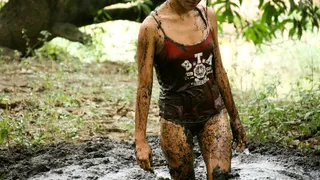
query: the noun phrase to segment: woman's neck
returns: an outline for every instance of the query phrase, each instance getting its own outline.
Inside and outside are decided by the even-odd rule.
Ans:
[[[190,16],[190,14],[192,10],[187,9],[182,6],[179,2],[180,1],[174,0],[167,0],[166,2],[166,6],[172,11],[177,14],[182,18]]]

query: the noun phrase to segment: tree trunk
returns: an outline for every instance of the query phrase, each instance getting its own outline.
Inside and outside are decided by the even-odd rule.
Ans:
[[[102,15],[97,16],[97,18],[102,20],[103,21],[104,19],[113,20],[127,20],[132,21],[141,22],[150,14],[145,14],[143,11],[138,9],[137,6],[133,6],[127,5],[129,6],[120,6],[111,8],[107,7],[103,9],[103,12],[105,12],[100,14]],[[164,2],[166,1],[164,0],[153,0],[152,2],[153,6],[149,8],[152,10],[153,10]],[[108,18],[112,17],[111,18],[111,19]]]
[[[44,35],[40,35],[42,31],[48,31],[51,35],[45,40],[50,40],[55,37],[63,37],[72,41],[83,42],[84,35],[78,30],[78,27],[95,23],[94,20],[99,10],[104,10],[104,7],[119,3],[123,3],[127,0],[10,0],[4,7],[0,9],[0,46],[18,50],[24,53],[28,52],[29,49],[35,49],[41,47],[43,44]],[[128,8],[108,10],[112,20],[124,19],[136,21],[137,20],[143,20],[146,15],[138,12],[136,7],[132,7]],[[166,0],[155,0],[152,9]]]

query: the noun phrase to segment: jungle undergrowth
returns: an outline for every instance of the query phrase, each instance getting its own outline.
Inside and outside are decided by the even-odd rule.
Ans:
[[[239,54],[241,50],[236,50],[234,55],[227,70],[233,89],[235,100],[238,105],[241,118],[247,130],[247,134],[251,140],[276,142],[290,147],[297,148],[308,151],[320,152],[320,70],[319,47],[315,42],[320,37],[307,35],[302,42],[284,41],[284,43],[278,45],[261,47],[245,60],[241,60],[243,56],[239,58]]]
[[[287,95],[287,98],[278,99],[276,89],[279,85],[279,81],[272,84],[266,84],[264,89],[258,88],[253,91],[241,92],[241,96],[237,97],[237,102],[239,102],[239,109],[241,118],[245,125],[248,135],[251,140],[264,141],[270,141],[279,143],[308,151],[320,151],[320,90],[320,84],[317,83],[309,89],[305,89],[299,85],[300,83],[293,85],[290,94]]]

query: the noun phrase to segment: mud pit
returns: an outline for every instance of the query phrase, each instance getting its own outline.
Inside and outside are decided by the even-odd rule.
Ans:
[[[11,150],[10,154],[5,150],[0,151],[0,170],[1,174],[6,174],[5,179],[29,179],[33,180],[52,179],[95,179],[118,180],[126,180],[130,179],[135,180],[169,179],[169,174],[167,169],[159,147],[159,140],[157,136],[150,136],[149,141],[153,151],[154,174],[140,169],[135,163],[134,146],[133,142],[121,142],[108,139],[100,139],[92,141],[79,145],[73,145],[65,143],[38,148],[23,150],[19,149]],[[257,179],[292,179],[311,180],[320,179],[320,155],[307,155],[292,149],[287,149],[271,144],[249,143],[250,154],[234,154],[232,161],[232,169],[230,179],[244,180]],[[198,179],[206,179],[204,164],[197,145],[197,143],[194,150],[196,177]]]

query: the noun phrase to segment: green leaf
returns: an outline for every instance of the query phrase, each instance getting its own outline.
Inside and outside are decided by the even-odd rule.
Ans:
[[[259,3],[258,8],[261,9],[264,3],[264,0],[260,0]]]

